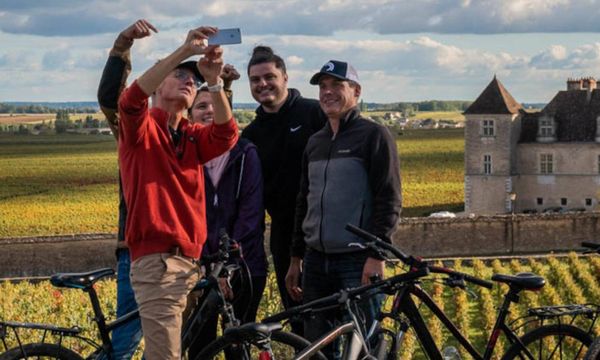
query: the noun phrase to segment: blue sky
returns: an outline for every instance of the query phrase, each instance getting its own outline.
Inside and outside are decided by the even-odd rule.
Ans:
[[[258,44],[269,45],[286,60],[289,72],[289,86],[298,88],[305,96],[316,97],[316,88],[308,84],[309,77],[329,59],[348,60],[357,68],[363,88],[363,100],[371,102],[411,101],[437,99],[473,100],[496,74],[519,102],[548,102],[558,90],[564,89],[567,77],[600,76],[600,0],[376,0],[352,1],[344,0],[306,1],[206,0],[202,1],[176,0],[103,0],[0,0],[0,101],[95,101],[96,88],[107,54],[117,33],[139,18],[145,18],[158,27],[159,33],[135,43],[133,49],[133,78],[181,44],[188,30],[198,26],[241,27],[244,43],[225,47],[225,60],[241,70],[242,78],[234,84],[235,101],[252,102],[245,70],[252,47]]]

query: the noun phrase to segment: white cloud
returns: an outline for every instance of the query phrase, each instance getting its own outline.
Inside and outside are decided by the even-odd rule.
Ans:
[[[301,57],[294,55],[286,57],[286,64],[293,65],[291,66],[303,64],[302,63],[304,62],[304,59]]]

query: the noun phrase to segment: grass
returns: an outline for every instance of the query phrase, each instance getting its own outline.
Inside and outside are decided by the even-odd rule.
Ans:
[[[102,232],[117,232],[118,172],[115,140],[110,136],[74,135],[20,136],[5,135],[0,137],[0,237],[5,237]],[[438,130],[407,130],[396,137],[401,161],[401,174],[403,190],[404,216],[425,216],[432,212],[441,210],[460,211],[463,206],[463,133],[461,129],[442,129]]]

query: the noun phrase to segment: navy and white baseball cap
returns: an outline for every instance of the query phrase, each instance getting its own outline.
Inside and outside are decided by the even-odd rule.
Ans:
[[[342,80],[352,81],[359,84],[359,80],[358,75],[356,71],[353,66],[346,62],[335,60],[330,60],[322,67],[320,71],[313,75],[310,80],[310,84],[317,85],[321,76],[325,75],[329,75]]]

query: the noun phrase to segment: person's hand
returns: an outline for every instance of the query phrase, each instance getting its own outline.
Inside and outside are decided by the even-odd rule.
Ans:
[[[223,68],[220,76],[223,81],[223,85],[225,89],[230,89],[231,85],[232,82],[239,79],[240,75],[233,65],[229,64],[225,64]]]
[[[378,276],[383,280],[384,274],[384,264],[385,264],[384,260],[380,260],[373,258],[368,257],[363,267],[363,271],[361,281],[361,285],[369,285],[371,276]]]
[[[232,300],[234,296],[233,291],[229,285],[229,284],[225,278],[219,278],[218,281],[219,288],[221,292],[226,300]]]
[[[302,289],[300,286],[300,280],[302,264],[302,259],[298,257],[291,257],[290,264],[287,274],[285,278],[285,282],[286,288],[289,294],[292,299],[298,302],[302,300]]]
[[[157,33],[158,31],[151,23],[144,19],[139,19],[133,24],[128,27],[119,34],[130,40],[136,39],[140,39],[151,35],[152,32]]]
[[[208,45],[207,39],[208,39],[210,35],[214,34],[219,30],[215,27],[209,27],[205,26],[190,30],[187,35],[186,39],[183,45],[184,49],[189,53],[189,56],[196,55],[204,54],[211,51],[217,47],[216,45]]]
[[[199,70],[209,86],[217,84],[219,78],[222,73],[224,67],[224,63],[222,57],[223,49],[217,46],[216,46],[206,52],[202,58],[200,58],[197,64]]]

